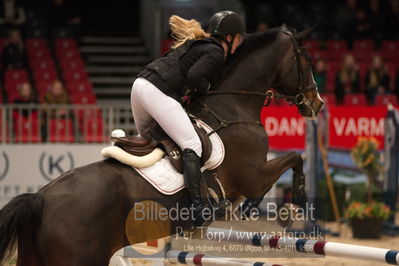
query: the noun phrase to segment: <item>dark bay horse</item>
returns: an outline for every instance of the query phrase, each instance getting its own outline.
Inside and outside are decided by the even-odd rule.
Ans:
[[[143,199],[157,199],[160,205],[155,206],[155,213],[162,205],[167,208],[188,198],[188,194],[185,189],[170,197],[161,194],[131,168],[112,159],[107,159],[69,171],[51,182],[37,193],[17,196],[0,211],[0,260],[4,260],[17,242],[18,254],[17,265],[55,265],[59,266],[90,265],[107,265],[111,256],[119,249],[132,244],[160,238],[174,233],[177,226],[190,227],[190,223],[181,221],[138,219],[132,218],[132,212]],[[193,114],[201,118],[215,129],[219,128],[218,133],[225,144],[226,154],[224,161],[217,171],[219,178],[225,189],[228,198],[233,199],[243,196],[250,198],[262,198],[285,170],[292,168],[294,173],[294,194],[301,196],[304,188],[303,163],[301,157],[296,153],[292,152],[267,162],[268,140],[265,130],[253,121],[259,121],[261,109],[266,97],[265,88],[275,88],[279,96],[293,102],[304,117],[316,117],[323,104],[319,96],[313,78],[309,58],[305,49],[300,46],[305,33],[293,34],[284,27],[273,29],[261,34],[250,35],[226,64],[212,92],[199,100],[191,109]]]

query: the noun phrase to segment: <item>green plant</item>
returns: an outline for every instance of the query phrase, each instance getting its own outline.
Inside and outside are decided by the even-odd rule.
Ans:
[[[377,139],[373,137],[359,137],[355,146],[351,150],[351,155],[355,163],[364,173],[369,174],[376,174],[380,172],[381,166],[377,150],[379,145],[379,143]]]
[[[382,169],[377,151],[379,144],[377,139],[373,137],[359,137],[357,142],[355,146],[351,150],[351,155],[355,163],[368,177],[368,192],[367,194],[368,198],[368,202],[372,202],[372,188],[374,181],[375,176],[379,173]]]
[[[346,218],[348,219],[359,218],[357,219],[372,218],[378,218],[384,220],[388,219],[389,216],[391,212],[390,208],[388,206],[381,202],[376,202],[372,201],[372,202],[365,203],[357,202],[352,202],[348,207],[345,213]]]

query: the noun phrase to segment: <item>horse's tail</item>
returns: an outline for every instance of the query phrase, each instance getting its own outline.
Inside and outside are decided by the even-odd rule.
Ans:
[[[0,210],[0,264],[11,256],[15,250],[18,238],[29,239],[31,243],[34,243],[36,229],[41,222],[42,212],[42,197],[36,193],[26,193],[18,196],[13,199]]]

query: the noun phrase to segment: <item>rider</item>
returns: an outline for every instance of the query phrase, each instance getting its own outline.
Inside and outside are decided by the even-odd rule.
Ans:
[[[198,216],[206,205],[201,199],[200,188],[200,158],[202,154],[201,142],[189,118],[181,104],[181,99],[188,89],[197,94],[205,93],[211,86],[210,81],[217,70],[224,64],[224,60],[229,54],[233,54],[241,43],[242,36],[245,32],[245,25],[243,20],[237,13],[230,11],[222,11],[213,15],[209,23],[208,34],[202,29],[200,23],[195,20],[188,21],[177,16],[173,16],[169,19],[172,35],[176,40],[171,50],[164,56],[147,65],[139,74],[132,87],[131,102],[134,121],[139,134],[143,134],[149,126],[155,120],[175,143],[183,150],[183,172],[185,183],[188,189],[194,208],[195,215]]]

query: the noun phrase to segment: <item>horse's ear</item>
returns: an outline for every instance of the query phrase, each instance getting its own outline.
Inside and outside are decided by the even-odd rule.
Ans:
[[[288,28],[284,22],[281,27],[281,30],[286,31],[288,30]]]
[[[305,39],[308,34],[318,25],[316,24],[311,27],[295,35],[296,39],[300,41]]]

